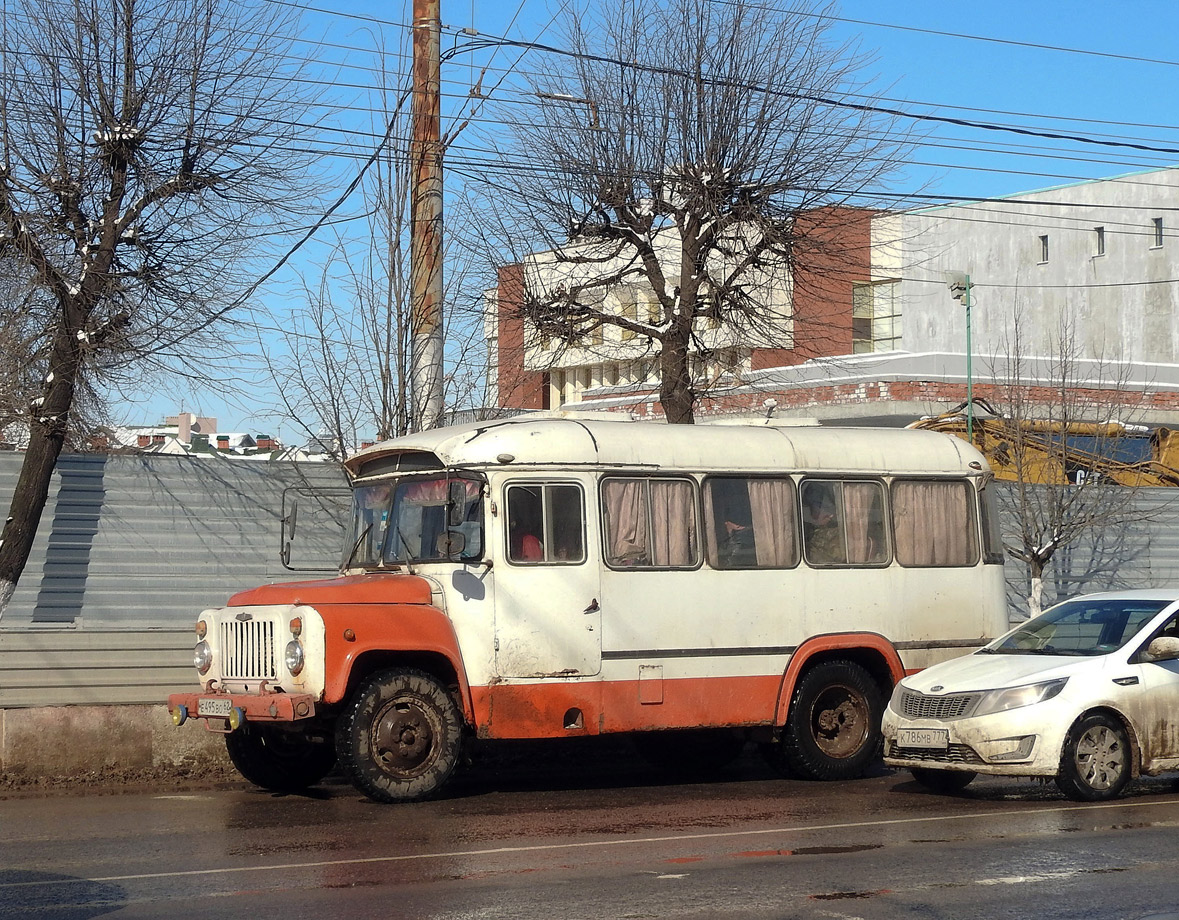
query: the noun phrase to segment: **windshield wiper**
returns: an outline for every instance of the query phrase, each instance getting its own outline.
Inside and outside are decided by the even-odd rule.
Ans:
[[[412,567],[412,560],[413,554],[410,546],[399,525],[396,528],[396,532],[406,552],[406,557],[405,561],[406,567],[410,574],[414,574]]]
[[[369,534],[373,527],[373,523],[370,522],[361,533],[356,540],[351,550],[343,567],[345,571],[350,568],[355,557],[360,547]]]

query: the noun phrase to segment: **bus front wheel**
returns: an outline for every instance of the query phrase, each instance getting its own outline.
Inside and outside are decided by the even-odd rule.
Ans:
[[[390,669],[373,674],[360,689],[337,723],[336,745],[341,766],[355,787],[376,801],[389,803],[422,800],[437,792],[449,778],[461,756],[463,718],[451,693],[432,675],[413,669]]]
[[[807,779],[822,780],[842,780],[861,776],[878,753],[881,743],[882,695],[874,680],[863,667],[852,661],[838,659],[819,663],[806,670],[796,684],[786,725],[771,762],[777,757],[788,774]]]

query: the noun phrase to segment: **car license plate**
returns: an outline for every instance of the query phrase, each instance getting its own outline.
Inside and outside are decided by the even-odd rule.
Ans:
[[[897,746],[903,748],[938,750],[948,750],[948,731],[943,729],[899,729],[897,736]]]
[[[230,699],[220,699],[200,698],[198,702],[198,716],[204,716],[226,718],[230,717],[232,713],[232,703]]]

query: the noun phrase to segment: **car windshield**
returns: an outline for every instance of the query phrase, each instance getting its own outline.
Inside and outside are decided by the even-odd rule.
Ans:
[[[402,481],[384,481],[358,485],[353,492],[352,526],[345,548],[344,568],[366,568],[417,562],[479,559],[482,555],[482,485],[480,481],[452,476]]]
[[[1081,598],[1060,603],[982,649],[979,653],[994,654],[1083,656],[1099,656],[1115,651],[1131,640],[1143,626],[1172,601],[1116,598]]]

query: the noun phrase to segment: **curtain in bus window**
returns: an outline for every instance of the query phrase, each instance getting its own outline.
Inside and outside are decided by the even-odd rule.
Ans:
[[[714,498],[714,491],[718,480],[711,479],[706,481],[703,491],[704,519],[705,523],[704,529],[706,556],[710,564],[716,567],[723,567],[718,560],[719,546],[724,534],[723,525],[723,512],[718,508]]]
[[[603,486],[602,495],[607,532],[607,562],[613,566],[648,565],[647,530],[644,480],[623,480],[615,479],[606,481]]]
[[[887,560],[887,549],[884,533],[882,491],[877,483],[859,483],[845,482],[842,487],[847,545],[847,562],[852,565],[863,564],[879,564]]]
[[[797,562],[795,509],[793,485],[789,480],[749,480],[748,484],[749,500],[755,539],[757,565],[765,567],[789,567]]]
[[[972,565],[977,559],[973,522],[971,518],[967,483],[960,482],[896,482],[893,487],[893,518],[898,563],[907,566],[957,566]]]
[[[697,553],[695,504],[691,483],[684,482],[655,480],[650,483],[651,493],[653,536],[652,564],[656,566],[686,566],[695,564]]]

